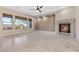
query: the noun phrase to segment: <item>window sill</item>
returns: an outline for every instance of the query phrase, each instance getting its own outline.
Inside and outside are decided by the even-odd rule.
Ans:
[[[0,31],[0,37],[11,35],[24,33],[28,33],[34,31],[31,29],[14,29],[12,30],[4,30]]]

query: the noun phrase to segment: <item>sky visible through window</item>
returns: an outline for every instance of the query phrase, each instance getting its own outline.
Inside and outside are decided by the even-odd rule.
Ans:
[[[12,23],[12,18],[4,17],[3,18],[3,24],[7,25],[11,25]]]

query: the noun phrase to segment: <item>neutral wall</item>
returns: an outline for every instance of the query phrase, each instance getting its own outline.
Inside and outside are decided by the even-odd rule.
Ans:
[[[79,43],[79,7],[76,7],[76,14],[75,12],[76,16],[75,14],[76,20],[76,38],[78,41]]]
[[[37,30],[37,26],[38,28],[37,24],[37,20],[38,19],[34,18],[32,23],[33,27],[33,30]]]
[[[55,31],[55,16],[53,16],[49,17],[39,18],[37,22],[37,29],[43,31]]]
[[[63,9],[56,12],[55,15],[55,20],[63,20],[66,19],[64,20],[69,19],[74,19],[75,17],[75,7],[73,6],[69,7],[67,7]]]

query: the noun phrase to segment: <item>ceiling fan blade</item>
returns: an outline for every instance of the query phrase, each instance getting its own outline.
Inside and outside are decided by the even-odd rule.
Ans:
[[[32,10],[38,10],[36,9],[29,9]]]
[[[41,14],[41,10],[37,10],[40,12]]]
[[[41,9],[43,6],[40,6]]]

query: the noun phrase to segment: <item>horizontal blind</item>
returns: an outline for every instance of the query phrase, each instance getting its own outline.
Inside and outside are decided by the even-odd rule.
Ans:
[[[15,19],[27,20],[27,18],[25,17],[15,16]]]
[[[3,17],[13,18],[13,16],[9,14],[3,14]]]

